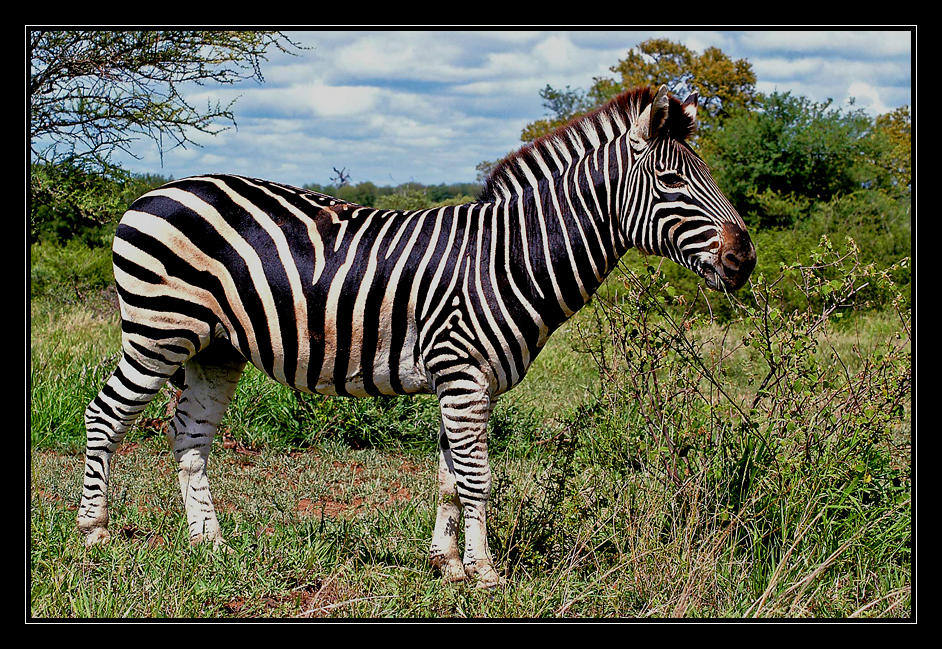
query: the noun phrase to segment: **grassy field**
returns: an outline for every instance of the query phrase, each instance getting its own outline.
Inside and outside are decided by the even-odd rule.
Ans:
[[[217,437],[210,465],[211,482],[229,552],[189,546],[171,452],[162,433],[172,393],[167,387],[120,448],[111,477],[111,543],[86,550],[75,525],[84,451],[82,412],[116,363],[120,334],[107,274],[98,264],[53,288],[37,290],[55,274],[36,261],[30,313],[30,614],[34,617],[360,617],[421,618],[738,617],[905,618],[911,615],[911,357],[908,309],[889,299],[877,310],[851,299],[876,286],[879,276],[845,257],[820,261],[827,273],[797,269],[785,280],[758,278],[734,318],[720,321],[686,308],[659,274],[615,274],[597,299],[556,333],[522,384],[499,402],[491,435],[494,481],[489,517],[490,544],[508,584],[489,593],[467,584],[443,584],[426,557],[434,520],[436,402],[430,398],[347,400],[298,395],[248,369]],[[808,294],[807,309],[782,309],[775,302],[786,280]]]

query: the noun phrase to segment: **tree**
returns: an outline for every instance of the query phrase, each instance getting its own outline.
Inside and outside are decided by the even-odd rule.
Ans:
[[[527,125],[522,132],[521,140],[525,142],[532,141],[543,135],[553,131],[579,115],[589,111],[593,108],[592,102],[583,90],[573,89],[567,85],[565,90],[559,91],[548,84],[538,92],[543,99],[543,105],[551,117],[539,120]]]
[[[551,131],[575,117],[603,104],[619,93],[638,86],[658,86],[664,83],[672,93],[682,98],[695,91],[700,95],[699,119],[703,130],[714,128],[733,107],[753,107],[757,97],[755,89],[756,76],[750,63],[744,59],[733,60],[718,48],[711,47],[698,54],[684,45],[665,38],[647,40],[629,50],[626,57],[609,69],[618,76],[614,78],[595,77],[593,84],[587,92],[567,88],[561,92],[547,85],[540,93],[550,117],[527,125],[520,136],[523,141],[531,141]]]
[[[42,233],[44,238],[61,241],[78,239],[89,245],[110,245],[113,231],[109,226],[115,222],[135,198],[173,179],[157,175],[143,174],[128,174],[120,180],[99,173],[91,172],[63,163],[58,165],[44,164],[31,165],[31,199],[29,209],[31,241],[36,242]]]
[[[29,33],[30,61],[30,139],[32,158],[30,227],[33,240],[50,223],[60,238],[66,234],[61,224],[72,224],[78,229],[93,229],[116,218],[126,205],[128,187],[138,187],[129,173],[111,162],[112,153],[121,150],[133,156],[132,143],[143,137],[155,141],[161,151],[195,144],[193,133],[217,133],[234,124],[233,103],[209,102],[205,108],[193,106],[184,97],[185,84],[229,83],[252,78],[262,82],[261,65],[270,47],[290,53],[301,47],[279,32],[183,31],[34,31]]]
[[[715,180],[740,213],[749,221],[763,225],[787,225],[804,214],[814,201],[825,201],[860,188],[874,178],[870,162],[872,157],[871,120],[862,109],[841,110],[832,106],[831,101],[817,102],[787,93],[774,93],[760,99],[758,110],[734,109],[720,127],[701,140],[701,149]]]
[[[880,115],[876,118],[873,134],[874,146],[873,165],[882,172],[881,185],[891,193],[907,195],[911,192],[912,158],[911,127],[911,117],[909,105],[904,105],[888,113]]]
[[[487,160],[479,162],[475,167],[476,173],[476,182],[481,185],[483,185],[489,177],[495,167],[499,164],[500,160],[489,161]]]
[[[165,149],[194,144],[193,132],[217,133],[226,128],[218,122],[235,123],[231,103],[209,102],[205,109],[190,105],[181,92],[188,82],[229,84],[251,78],[262,81],[261,65],[270,46],[287,53],[301,47],[279,32],[187,31],[30,31],[30,147],[35,161],[55,164],[66,162],[86,170],[111,171],[110,155],[117,149],[132,155],[130,144],[142,136],[154,140],[163,154]]]

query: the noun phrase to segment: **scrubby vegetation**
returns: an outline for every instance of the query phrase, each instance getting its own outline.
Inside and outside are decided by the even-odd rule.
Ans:
[[[33,615],[125,616],[332,615],[385,616],[908,616],[911,602],[910,319],[891,270],[862,263],[857,248],[834,246],[825,238],[808,264],[791,265],[773,277],[757,276],[749,299],[721,298],[733,313],[725,324],[698,312],[655,267],[617,270],[603,294],[558,333],[523,384],[500,403],[491,432],[495,481],[491,512],[491,546],[511,585],[489,597],[460,586],[443,587],[425,557],[434,514],[436,405],[430,397],[354,400],[300,395],[247,371],[217,439],[212,471],[224,529],[234,551],[224,559],[188,546],[169,453],[161,435],[173,394],[169,387],[129,437],[115,468],[113,515],[118,541],[87,552],[74,529],[74,508],[81,488],[82,411],[116,361],[117,330],[115,317],[86,303],[33,306],[31,583]],[[887,296],[884,310],[866,309],[868,292]],[[786,287],[803,296],[802,309],[785,307]],[[546,372],[554,364],[577,366],[571,373]]]

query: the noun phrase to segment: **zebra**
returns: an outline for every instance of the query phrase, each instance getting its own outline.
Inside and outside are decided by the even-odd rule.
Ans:
[[[629,248],[668,258],[700,275],[712,290],[736,290],[746,283],[757,257],[743,220],[718,188],[703,160],[687,142],[696,129],[697,94],[681,102],[662,87],[633,89],[508,156],[495,167],[474,203],[410,211],[385,211],[350,203],[316,192],[249,177],[217,174],[175,180],[138,198],[121,218],[113,243],[113,264],[121,317],[122,354],[114,372],[85,411],[87,442],[83,486],[76,522],[89,546],[109,540],[107,493],[111,456],[137,417],[169,379],[183,390],[168,428],[191,542],[225,545],[211,498],[206,470],[213,437],[247,362],[278,382],[305,392],[345,396],[435,394],[440,406],[437,513],[428,558],[448,582],[473,578],[480,587],[502,584],[487,543],[486,506],[491,486],[486,427],[498,397],[519,383],[553,331],[585,304]],[[458,530],[463,517],[464,552],[459,551]]]

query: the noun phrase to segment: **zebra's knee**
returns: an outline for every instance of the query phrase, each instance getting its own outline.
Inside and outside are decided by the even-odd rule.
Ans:
[[[210,447],[206,444],[197,446],[179,447],[174,448],[174,455],[177,462],[179,472],[183,475],[193,476],[202,474],[205,470],[208,460]]]

